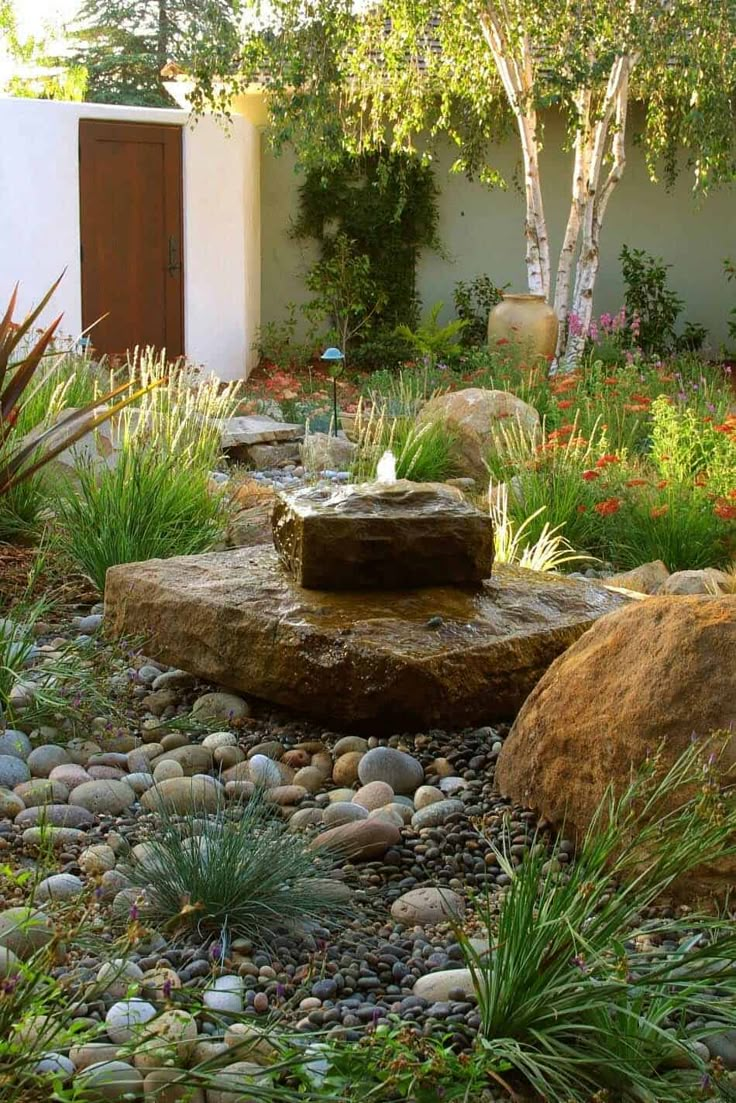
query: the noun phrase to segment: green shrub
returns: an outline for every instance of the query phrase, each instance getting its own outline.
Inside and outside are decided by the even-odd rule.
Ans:
[[[675,325],[684,305],[679,296],[668,287],[667,272],[671,266],[641,249],[632,249],[624,244],[620,253],[625,291],[624,299],[627,317],[630,321],[632,343],[647,352],[664,355],[676,347]]]
[[[726,494],[736,486],[736,441],[731,434],[719,430],[711,419],[707,423],[693,407],[684,404],[676,405],[661,395],[652,405],[651,451],[653,460],[662,478],[683,482],[700,478],[715,495]]]
[[[56,506],[61,527],[60,539],[62,548],[83,573],[102,591],[108,567],[119,564],[208,551],[221,536],[226,523],[223,498],[210,490],[208,472],[190,464],[176,454],[166,457],[128,438],[121,449],[114,467],[97,469],[87,462],[77,466],[78,488],[68,482]]]
[[[736,1025],[736,935],[728,918],[666,912],[647,922],[641,917],[674,882],[702,863],[729,861],[735,852],[736,804],[733,791],[720,791],[721,764],[715,742],[702,749],[693,745],[668,769],[655,756],[642,767],[623,796],[607,793],[570,866],[561,865],[559,843],[550,854],[534,845],[518,866],[505,853],[496,852],[497,861],[510,883],[497,907],[490,900],[477,911],[491,948],[481,955],[460,931],[467,963],[473,974],[479,1004],[482,1056],[491,1068],[514,1070],[544,1099],[587,1103],[604,1091],[612,1099],[691,1103],[709,1066],[692,1048],[692,1042]],[[680,947],[661,957],[639,945],[656,935]]]
[[[504,289],[510,285],[499,287],[486,275],[480,275],[469,281],[458,281],[453,291],[453,300],[458,318],[465,322],[461,340],[464,346],[482,345],[486,344],[488,335],[488,320],[491,309],[502,300]]]
[[[171,930],[195,929],[220,938],[225,952],[228,939],[244,937],[265,941],[277,930],[307,920],[340,915],[345,909],[338,904],[333,882],[328,879],[333,859],[310,848],[306,835],[289,831],[287,822],[257,794],[248,801],[208,815],[195,808],[189,815],[176,818],[163,805],[158,809],[156,831],[147,842],[147,856],[126,870],[133,884],[145,889],[147,901],[141,913]]]

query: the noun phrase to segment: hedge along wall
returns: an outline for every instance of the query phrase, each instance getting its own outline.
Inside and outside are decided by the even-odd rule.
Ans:
[[[618,253],[623,243],[648,250],[671,264],[671,286],[687,303],[681,319],[702,323],[709,331],[708,347],[714,352],[727,338],[727,315],[736,301],[736,289],[724,281],[722,260],[729,255],[736,260],[736,187],[721,189],[704,200],[693,200],[689,175],[683,174],[672,191],[649,181],[640,149],[632,145],[624,178],[611,199],[603,229],[601,268],[596,294],[596,313],[618,310],[623,299]],[[449,146],[441,148],[434,169],[439,192],[439,232],[445,255],[425,250],[419,262],[418,291],[426,307],[443,299],[449,317],[454,283],[486,273],[498,284],[510,283],[514,289],[525,290],[522,196],[514,182],[519,146],[511,140],[496,151],[496,162],[508,180],[507,191],[492,190],[448,172],[454,156]],[[290,152],[275,158],[263,136],[261,189],[262,203],[262,322],[277,321],[284,317],[284,304],[307,299],[302,275],[317,256],[317,248],[289,238],[289,222],[296,215],[300,179]],[[572,165],[571,156],[562,152],[563,130],[558,118],[548,118],[542,162],[543,183],[553,249],[558,250],[568,210]]]

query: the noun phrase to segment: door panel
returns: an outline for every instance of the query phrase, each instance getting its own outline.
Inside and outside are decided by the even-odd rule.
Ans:
[[[82,284],[82,316],[84,328],[106,315],[89,334],[94,348],[109,354],[122,354],[136,345],[151,345],[165,349],[171,358],[183,355],[182,170],[181,127],[81,119],[79,133]]]

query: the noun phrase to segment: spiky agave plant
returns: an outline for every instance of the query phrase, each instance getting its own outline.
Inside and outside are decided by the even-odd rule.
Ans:
[[[18,285],[14,289],[5,312],[0,321],[0,500],[20,484],[28,480],[63,451],[150,390],[164,382],[163,378],[151,382],[134,393],[129,393],[133,384],[129,380],[106,394],[96,397],[81,409],[73,411],[29,441],[15,441],[16,428],[24,396],[43,359],[47,355],[63,315],[56,317],[31,346],[18,360],[13,360],[42,312],[50,301],[63,277],[63,272],[32,311],[19,323],[12,322],[17,303]]]

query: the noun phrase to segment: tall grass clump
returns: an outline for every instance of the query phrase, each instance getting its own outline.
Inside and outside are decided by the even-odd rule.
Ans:
[[[211,488],[207,471],[185,462],[177,455],[165,456],[129,437],[124,441],[113,468],[96,468],[87,460],[76,467],[77,484],[67,483],[57,503],[57,513],[60,523],[60,545],[80,570],[100,591],[104,590],[106,572],[110,567],[124,563],[198,553],[209,550],[222,535],[226,520],[224,501],[221,493]]]
[[[510,882],[495,911],[490,900],[476,912],[488,934],[490,952],[479,954],[464,934],[459,934],[477,992],[482,1052],[490,1066],[519,1077],[544,1099],[588,1103],[592,1098],[659,1103],[689,1103],[708,1087],[712,1071],[691,1043],[736,1026],[736,933],[728,917],[659,910],[660,918],[643,919],[652,905],[698,865],[731,861],[736,853],[736,801],[733,791],[720,788],[726,768],[717,746],[720,733],[702,749],[694,744],[667,768],[655,754],[635,776],[622,797],[606,794],[570,865],[562,865],[559,843],[549,852],[534,845],[518,866],[497,849],[495,858]],[[658,953],[652,941],[678,946],[669,953]]]
[[[418,426],[412,417],[389,417],[383,409],[373,408],[366,414],[361,404],[356,417],[357,453],[351,471],[352,479],[357,482],[372,482],[375,478],[378,461],[386,450],[392,451],[396,459],[396,478],[420,482],[442,482],[457,473],[454,452],[457,434],[442,421],[430,422]]]
[[[489,507],[493,523],[494,545],[494,559],[496,563],[514,565],[541,572],[556,571],[568,564],[589,560],[591,556],[577,553],[560,531],[561,526],[551,527],[548,521],[544,523],[538,536],[533,541],[529,535],[529,528],[544,511],[543,506],[517,524],[509,511],[509,489],[504,483],[496,487],[492,484],[489,493]]]
[[[329,856],[315,852],[301,833],[289,831],[286,823],[257,791],[249,801],[209,814],[197,808],[185,816],[175,817],[162,800],[158,808],[156,831],[146,843],[146,856],[127,870],[133,884],[145,890],[142,913],[169,930],[192,931],[217,938],[225,954],[230,940],[241,936],[266,942],[275,931],[303,922],[341,914],[334,885],[328,878],[332,864]]]

